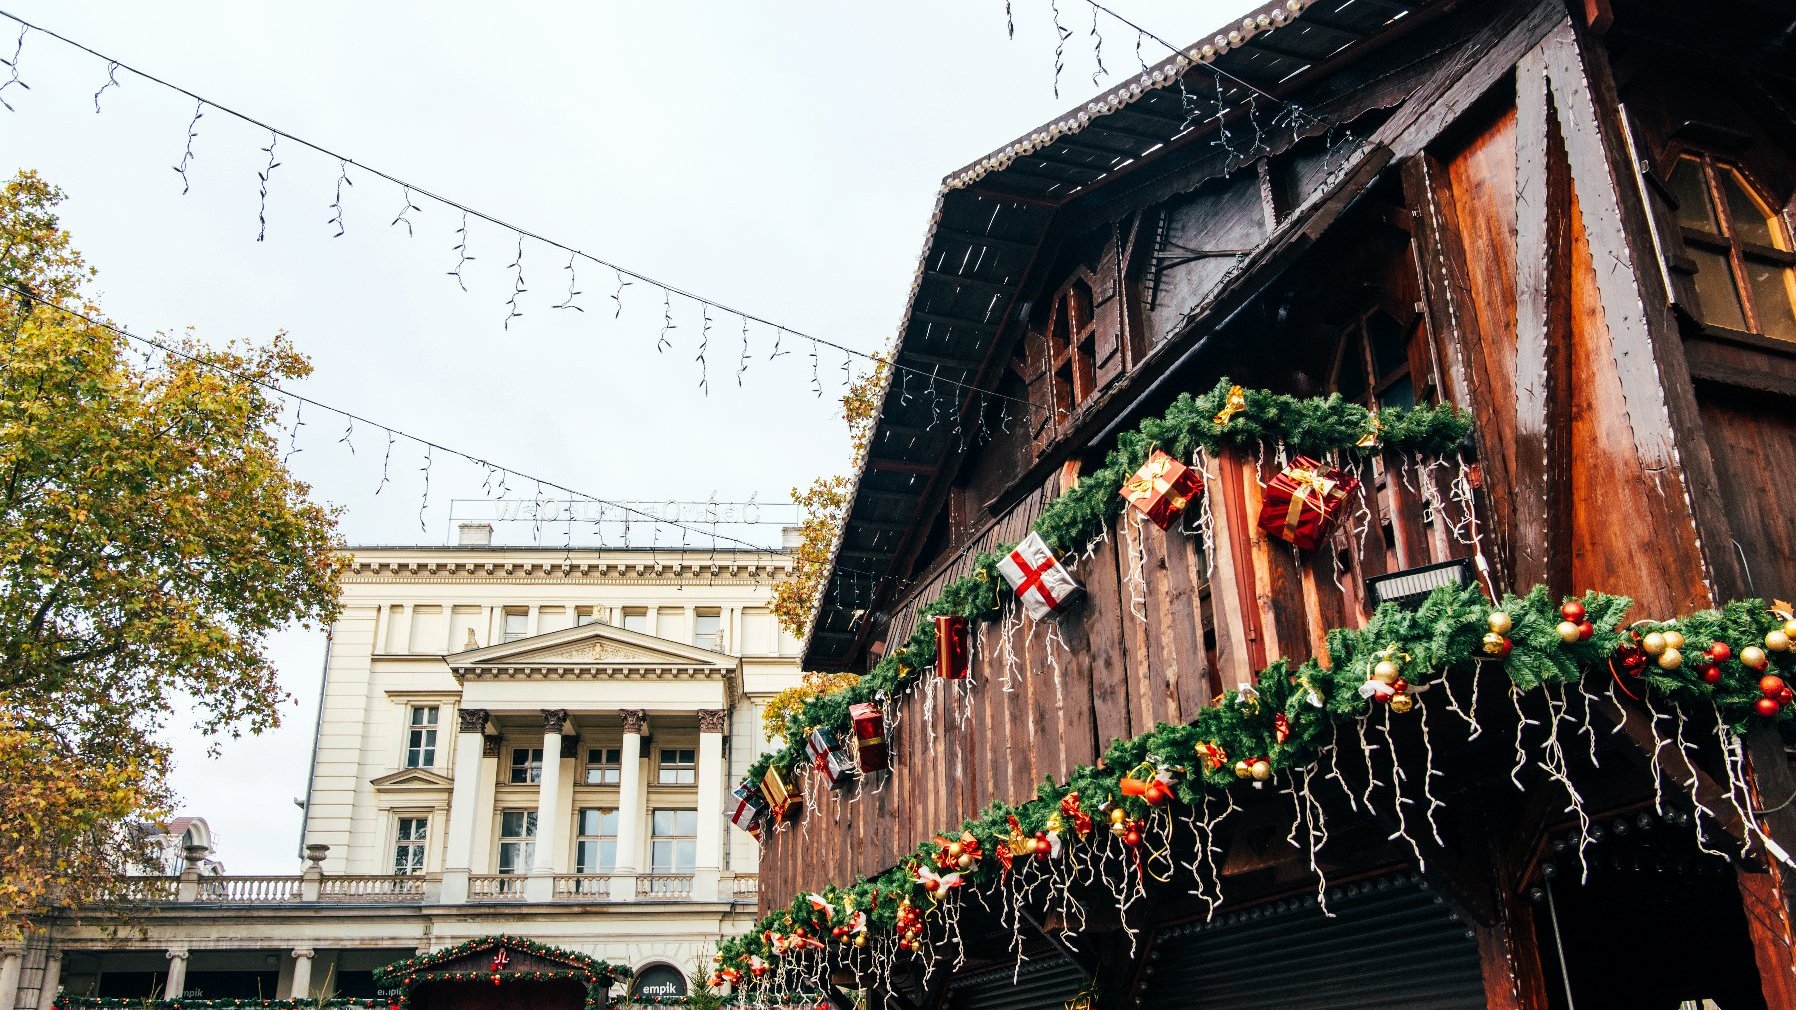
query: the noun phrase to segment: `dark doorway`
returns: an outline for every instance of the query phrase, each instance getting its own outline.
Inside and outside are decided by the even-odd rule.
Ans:
[[[583,1010],[587,994],[585,986],[576,980],[535,981],[512,979],[496,985],[483,979],[471,981],[423,981],[412,990],[411,1003],[412,1010]]]
[[[1727,860],[1700,852],[1690,827],[1666,823],[1648,814],[1608,822],[1601,830],[1602,841],[1586,848],[1589,875],[1585,879],[1572,841],[1560,845],[1537,918],[1541,959],[1548,977],[1549,997],[1554,1010],[1675,1010],[1686,1005],[1723,1010],[1764,1010],[1765,1004],[1733,867]]]

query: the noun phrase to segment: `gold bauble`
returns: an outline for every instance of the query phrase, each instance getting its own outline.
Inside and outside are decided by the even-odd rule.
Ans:
[[[1409,712],[1415,707],[1415,701],[1412,695],[1406,693],[1394,695],[1389,701],[1388,706],[1390,710],[1398,714],[1404,714]]]
[[[1251,777],[1256,781],[1264,782],[1270,779],[1272,775],[1272,768],[1268,760],[1261,759],[1252,762],[1250,769]]]
[[[964,850],[962,844],[958,842],[952,842],[947,846],[948,855],[952,858],[958,859],[962,854]]]
[[[1787,637],[1796,638],[1796,618],[1785,619],[1782,629]]]
[[[1667,630],[1661,633],[1666,644],[1667,648],[1681,650],[1685,645],[1685,640],[1683,635],[1679,632],[1675,630]]]
[[[1580,638],[1580,630],[1577,624],[1569,621],[1562,621],[1557,625],[1556,630],[1563,643],[1576,643]]]
[[[1513,626],[1512,618],[1505,611],[1495,610],[1490,613],[1487,619],[1490,630],[1498,635],[1507,635]]]
[[[1248,779],[1253,777],[1253,765],[1244,759],[1236,762],[1234,769],[1237,776],[1241,779]]]
[[[971,867],[973,860],[970,854],[963,853],[957,858],[956,863],[959,868],[964,869]]]
[[[866,934],[863,932],[855,934],[853,942],[855,947],[860,948],[865,948],[868,942]]]
[[[1783,630],[1774,630],[1767,633],[1764,637],[1764,644],[1767,651],[1774,652],[1784,652],[1790,648],[1790,638]]]
[[[1660,668],[1666,670],[1674,670],[1682,665],[1682,656],[1680,650],[1676,648],[1668,647],[1658,656],[1657,663]]]
[[[1645,635],[1641,643],[1642,649],[1648,654],[1656,656],[1664,652],[1668,645],[1664,634],[1656,631]]]
[[[1492,631],[1485,634],[1482,641],[1482,649],[1485,654],[1493,656],[1502,656],[1507,649],[1507,639],[1500,632]]]
[[[1380,661],[1374,666],[1373,679],[1381,683],[1388,684],[1393,683],[1400,675],[1400,669],[1394,661],[1387,659]]]
[[[1739,659],[1741,663],[1751,669],[1760,670],[1764,669],[1768,663],[1768,657],[1764,649],[1756,645],[1750,645],[1740,650]]]

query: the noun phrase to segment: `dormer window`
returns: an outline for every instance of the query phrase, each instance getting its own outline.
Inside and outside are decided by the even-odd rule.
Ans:
[[[1084,403],[1092,397],[1096,387],[1096,348],[1092,290],[1083,279],[1076,279],[1058,294],[1051,309],[1047,331],[1055,425],[1062,424]]]
[[[1409,359],[1409,329],[1382,308],[1374,308],[1355,319],[1343,329],[1334,369],[1332,387],[1346,400],[1372,407],[1412,407],[1416,400]]]
[[[1687,252],[1696,269],[1694,280],[1704,323],[1796,342],[1796,261],[1787,224],[1775,207],[1736,165],[1699,150],[1679,155],[1666,184],[1677,204],[1677,217]]]

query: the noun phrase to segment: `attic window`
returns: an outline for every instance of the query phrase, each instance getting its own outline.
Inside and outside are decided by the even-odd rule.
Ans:
[[[1047,330],[1051,372],[1051,385],[1056,424],[1064,423],[1081,405],[1091,398],[1096,388],[1096,353],[1092,290],[1083,279],[1076,279],[1055,296]]]
[[[1696,266],[1695,283],[1705,323],[1796,342],[1796,259],[1785,220],[1739,168],[1708,153],[1694,151],[1680,155],[1670,174],[1667,184],[1678,204],[1677,217],[1689,256]]]
[[[1375,308],[1356,319],[1344,328],[1338,349],[1332,386],[1347,400],[1377,407],[1410,407],[1415,405],[1415,392],[1409,364],[1409,334],[1405,326],[1381,308]]]

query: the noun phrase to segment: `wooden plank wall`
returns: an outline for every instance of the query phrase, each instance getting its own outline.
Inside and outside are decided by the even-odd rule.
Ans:
[[[1027,800],[1044,778],[1063,779],[1071,768],[1093,762],[1116,739],[1140,735],[1156,723],[1189,721],[1223,689],[1248,681],[1271,658],[1302,660],[1319,651],[1326,629],[1365,620],[1365,577],[1469,554],[1443,517],[1430,517],[1424,499],[1447,494],[1445,471],[1426,471],[1391,457],[1362,467],[1363,490],[1350,501],[1351,514],[1321,551],[1300,552],[1256,528],[1263,482],[1279,469],[1269,450],[1261,458],[1234,452],[1208,462],[1208,488],[1215,531],[1213,551],[1206,553],[1193,511],[1169,532],[1125,514],[1103,539],[1068,563],[1085,588],[1083,599],[1055,621],[1036,624],[1017,614],[974,627],[974,677],[958,684],[925,678],[898,703],[890,734],[893,768],[832,795],[807,776],[808,813],[801,822],[765,836],[761,864],[762,908],[781,907],[798,894],[883,871],[937,831],[952,829],[992,802]],[[1035,495],[982,534],[972,551],[1021,538],[1048,497]],[[908,636],[916,604],[933,599],[941,583],[966,569],[964,560],[935,574],[914,593],[887,640]],[[1439,490],[1424,496],[1425,479]]]

